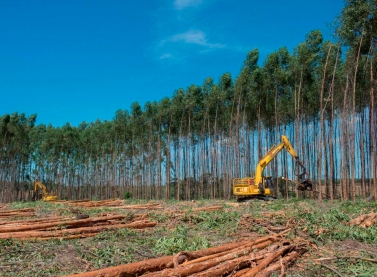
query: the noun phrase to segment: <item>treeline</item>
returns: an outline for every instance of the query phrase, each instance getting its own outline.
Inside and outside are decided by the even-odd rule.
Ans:
[[[262,66],[258,65],[259,54],[257,48],[249,52],[238,76],[233,77],[227,72],[216,81],[209,77],[200,85],[192,85],[185,89],[177,89],[173,95],[158,102],[147,102],[143,107],[134,102],[129,110],[118,110],[111,121],[82,122],[78,127],[67,124],[62,127],[35,125],[36,115],[27,116],[19,113],[0,116],[0,202],[6,202],[28,198],[31,186],[25,179],[26,174],[38,178],[52,191],[56,191],[60,199],[99,199],[128,196],[147,199],[167,199],[232,198],[232,179],[236,177],[253,176],[256,164],[272,145],[280,142],[280,135],[287,135],[311,174],[315,190],[323,193],[313,193],[307,196],[349,199],[366,198],[373,194],[377,199],[376,112],[377,58],[376,54],[377,32],[377,0],[347,0],[336,25],[337,42],[325,41],[319,30],[310,32],[291,54],[284,46],[268,56]],[[276,177],[276,189],[278,196],[289,196],[295,189],[282,182],[280,176],[293,177],[294,165],[287,153],[282,153],[267,168],[266,173]]]

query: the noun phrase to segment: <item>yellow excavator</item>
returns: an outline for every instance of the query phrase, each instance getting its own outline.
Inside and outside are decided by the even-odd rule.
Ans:
[[[255,177],[235,178],[233,181],[233,194],[237,197],[237,201],[243,201],[256,198],[256,199],[271,200],[275,198],[272,186],[272,177],[263,175],[264,170],[268,164],[269,164],[284,147],[296,161],[296,170],[295,174],[298,178],[297,189],[301,191],[312,191],[312,185],[305,167],[299,158],[296,152],[286,136],[282,135],[282,141],[278,146],[274,145],[262,159],[258,163],[255,172]],[[303,169],[299,174],[299,168]]]
[[[33,201],[40,199],[43,201],[55,201],[57,200],[57,196],[51,193],[48,193],[46,186],[42,183],[36,178],[35,177],[34,184],[34,189]],[[30,178],[29,176],[25,177],[30,180]]]

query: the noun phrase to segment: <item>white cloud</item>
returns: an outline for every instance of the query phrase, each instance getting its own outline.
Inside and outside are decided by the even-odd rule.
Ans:
[[[202,0],[175,0],[174,3],[174,5],[175,9],[179,10],[193,6],[196,6],[201,4],[202,2]]]
[[[190,30],[186,32],[174,35],[167,40],[167,41],[172,42],[183,42],[189,44],[194,44],[204,46],[210,48],[221,48],[225,47],[224,45],[220,44],[216,44],[210,43],[207,41],[206,34],[203,32],[199,30]]]
[[[168,53],[164,54],[160,56],[160,60],[168,59],[172,58],[172,55]]]

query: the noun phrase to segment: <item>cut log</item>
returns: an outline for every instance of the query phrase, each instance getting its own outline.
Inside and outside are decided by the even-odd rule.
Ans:
[[[91,218],[89,218],[80,220],[60,221],[49,223],[35,224],[23,226],[19,226],[7,227],[2,226],[0,229],[0,233],[18,232],[34,230],[41,230],[49,228],[57,227],[73,228],[75,227],[88,225],[97,223],[101,222],[105,222],[110,220],[119,219],[123,219],[127,217],[124,215],[117,215],[115,216]]]
[[[163,206],[160,204],[154,204],[150,203],[150,204],[131,205],[124,205],[116,207],[110,207],[110,209],[126,209],[143,210],[147,209],[151,210],[158,209],[163,209]]]
[[[258,273],[261,271],[276,259],[282,255],[287,251],[290,251],[295,248],[295,245],[290,245],[282,248],[273,253],[260,262],[257,266],[252,268],[242,276],[245,277],[253,277]]]
[[[35,214],[35,209],[33,208],[26,208],[22,209],[6,210],[4,210],[0,211],[0,218],[17,217],[23,217],[34,216]]]
[[[37,239],[58,238],[65,239],[65,237],[76,235],[83,235],[83,238],[89,234],[97,234],[106,230],[123,228],[142,229],[156,226],[156,222],[145,221],[139,221],[126,224],[121,224],[100,226],[86,227],[75,228],[69,229],[56,230],[40,231],[28,231],[5,233],[0,233],[0,239],[4,239],[15,238],[23,240]]]
[[[287,254],[282,260],[283,265],[286,267],[290,264],[297,260],[306,250],[305,249],[301,249],[298,251],[293,251]],[[257,277],[269,277],[272,273],[272,272],[280,270],[281,266],[281,262],[277,262],[270,265],[266,268],[254,276]]]

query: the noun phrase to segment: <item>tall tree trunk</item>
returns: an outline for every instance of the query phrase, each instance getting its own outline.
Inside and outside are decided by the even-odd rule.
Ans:
[[[319,196],[319,200],[322,201],[322,164],[323,158],[327,158],[324,155],[325,138],[324,117],[325,108],[323,104],[324,98],[324,93],[326,77],[326,73],[328,64],[328,60],[331,52],[332,46],[333,45],[330,45],[326,58],[325,66],[324,67],[322,81],[320,95],[320,129],[319,131],[320,135],[320,139],[318,143],[319,147],[318,148],[318,174]],[[325,185],[326,183],[327,179],[326,181],[325,179]]]
[[[297,149],[301,149],[300,136],[300,120],[301,122],[300,113],[300,108],[301,110],[300,103],[300,98],[302,82],[303,71],[301,70],[300,74],[300,78],[299,87],[296,94],[296,89],[295,92],[295,118],[296,116],[295,123],[295,144]],[[299,196],[299,192],[296,188],[296,198],[300,197]],[[297,176],[296,181],[298,181],[298,177]],[[301,158],[299,151],[298,153]]]
[[[330,96],[329,94],[331,105],[331,109],[329,121],[329,142],[330,174],[330,198],[333,203],[335,196],[336,198],[336,187],[334,173],[334,160],[333,139],[333,131],[334,109],[334,95],[335,79],[337,68],[339,53],[340,47],[339,47],[336,54],[336,59],[333,72],[331,85],[330,92]]]
[[[356,193],[355,172],[355,150],[356,152],[355,145],[355,135],[356,131],[355,129],[356,123],[355,125],[356,115],[356,97],[357,75],[358,69],[360,54],[361,48],[363,40],[363,36],[361,36],[361,37],[358,50],[354,72],[353,84],[352,115],[352,127],[351,125],[352,130],[350,138],[350,140],[352,147],[350,150],[351,154],[351,173],[352,177],[351,184],[351,193],[352,201],[356,201]]]
[[[348,74],[346,77],[346,85],[345,90],[343,96],[343,101],[342,122],[342,138],[341,143],[342,141],[343,154],[341,159],[342,163],[342,178],[341,182],[342,190],[342,200],[347,200],[349,199],[348,182],[348,158],[349,150],[348,152],[349,147],[347,126],[347,122],[348,104],[347,99],[348,101],[349,78]]]
[[[370,63],[370,116],[370,120],[371,128],[370,126],[371,150],[370,152],[371,156],[371,167],[373,168],[372,172],[373,186],[374,198],[377,202],[377,156],[376,151],[377,153],[376,144],[376,122],[375,115],[376,117],[375,104],[375,100],[374,98],[375,94],[374,90],[375,82],[374,76],[373,59],[374,56],[372,52]]]

